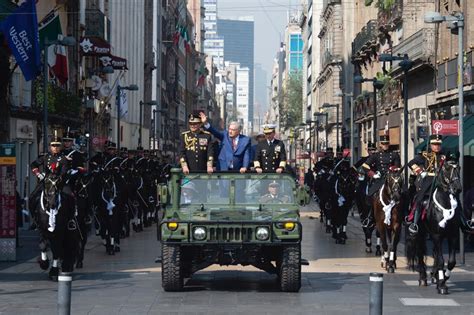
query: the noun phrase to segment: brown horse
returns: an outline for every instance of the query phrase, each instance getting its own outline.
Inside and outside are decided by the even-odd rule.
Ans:
[[[402,195],[403,179],[401,175],[400,168],[395,168],[391,167],[385,178],[384,184],[376,195],[374,195],[373,202],[374,215],[377,229],[380,235],[382,244],[383,254],[381,258],[381,266],[386,269],[389,273],[394,273],[396,266],[396,258],[397,246],[400,239],[401,227],[400,200]]]

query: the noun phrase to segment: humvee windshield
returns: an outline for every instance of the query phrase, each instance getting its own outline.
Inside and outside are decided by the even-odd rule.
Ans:
[[[235,198],[235,204],[290,204],[294,203],[293,183],[289,178],[275,179],[247,179],[243,178],[227,179],[218,178],[196,179],[191,179],[184,178],[181,182],[181,188],[180,205],[199,204],[204,204],[209,205],[216,204],[225,205],[233,203],[231,198]],[[235,196],[231,196],[231,188],[232,184],[235,192]]]

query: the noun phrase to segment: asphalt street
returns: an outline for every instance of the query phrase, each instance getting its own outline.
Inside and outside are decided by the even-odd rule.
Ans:
[[[74,271],[72,297],[72,314],[300,314],[369,314],[369,272],[385,272],[380,267],[380,257],[365,253],[362,232],[357,216],[351,217],[348,232],[349,239],[345,245],[337,245],[319,222],[315,204],[302,209],[303,235],[303,256],[311,265],[303,267],[302,288],[299,293],[283,293],[278,290],[276,277],[250,267],[225,267],[213,266],[195,274],[186,283],[185,292],[166,293],[161,288],[161,265],[154,262],[161,250],[156,238],[156,230],[152,227],[141,233],[135,233],[129,238],[122,241],[122,251],[114,256],[107,256],[99,238],[92,236],[87,246],[84,268]],[[383,301],[384,314],[474,314],[474,255],[472,245],[467,245],[466,264],[455,269],[449,283],[450,295],[440,296],[433,285],[421,288],[417,284],[418,275],[406,269],[403,243],[398,250],[398,268],[395,274],[384,274]],[[47,273],[40,270],[33,252],[36,236],[32,233],[23,232],[19,261],[15,263],[0,263],[0,314],[55,314],[57,306],[57,283],[47,280]]]

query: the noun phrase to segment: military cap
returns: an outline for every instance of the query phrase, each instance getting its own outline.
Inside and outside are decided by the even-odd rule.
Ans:
[[[262,139],[266,136],[262,133],[258,133],[255,137],[256,140],[261,139]]]
[[[264,124],[263,130],[264,134],[266,134],[274,132],[276,128],[276,125],[274,124],[266,124],[265,126]]]
[[[377,149],[375,143],[374,143],[370,141],[368,143],[368,150],[375,150]]]
[[[107,141],[105,145],[106,148],[109,149],[116,149],[117,147],[116,143],[115,143],[111,141]]]
[[[442,135],[436,134],[430,136],[430,144],[442,144]]]
[[[151,152],[147,149],[146,149],[142,151],[146,154],[149,154]]]
[[[140,152],[143,151],[143,147],[142,146],[138,146],[136,150],[136,151]]]
[[[343,149],[340,145],[338,148],[337,146],[336,152],[339,153],[343,153]]]
[[[270,183],[269,186],[270,187],[280,187],[280,184],[275,181],[274,181]]]
[[[326,152],[333,152],[333,148],[332,147],[328,147],[327,149],[326,147]]]
[[[383,144],[388,144],[390,143],[390,139],[388,135],[381,135],[380,138],[380,143]]]
[[[188,117],[188,122],[191,123],[200,123],[202,122],[200,116],[200,112],[202,111],[193,111],[193,113],[189,114]]]
[[[63,137],[63,141],[70,141],[74,140],[74,138],[72,132],[70,131],[70,127],[68,127],[66,132]]]
[[[54,133],[54,135],[50,142],[50,145],[60,145],[62,144],[61,139],[57,134],[57,130],[55,130]]]
[[[121,147],[120,151],[123,153],[127,153],[128,152],[128,148],[126,147]]]

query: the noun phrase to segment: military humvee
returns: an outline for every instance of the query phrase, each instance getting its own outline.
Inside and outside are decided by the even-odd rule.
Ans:
[[[159,230],[162,246],[162,285],[165,291],[179,291],[183,289],[184,278],[189,278],[192,274],[213,264],[226,265],[251,265],[278,276],[280,290],[288,292],[298,292],[301,285],[301,250],[302,228],[299,218],[299,209],[296,200],[296,186],[291,176],[287,174],[216,173],[212,174],[196,173],[185,176],[181,173],[181,169],[172,169],[169,185],[160,192],[161,199],[165,204],[163,219],[160,223]]]

